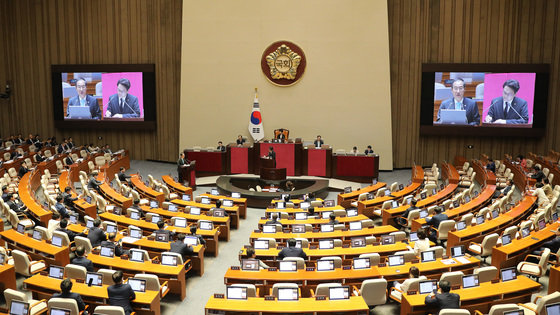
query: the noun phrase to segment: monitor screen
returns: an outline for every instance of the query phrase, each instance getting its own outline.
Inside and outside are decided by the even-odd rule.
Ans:
[[[560,303],[552,303],[554,304],[549,304],[545,306],[546,308],[547,315],[560,315]]]
[[[151,218],[151,222],[157,224],[161,219],[161,217],[160,216],[156,214],[152,214]]]
[[[53,235],[51,240],[51,244],[58,247],[62,247],[62,238],[60,236],[54,235]]]
[[[297,271],[297,262],[295,261],[286,261],[282,260],[284,261],[279,261],[279,270],[281,271],[285,271],[290,272]]]
[[[508,281],[516,279],[516,268],[514,267],[510,268],[501,269],[500,273],[501,277],[501,280],[505,282],[506,281]]]
[[[259,262],[255,259],[242,259],[241,262],[241,269],[245,271],[258,271],[260,267],[259,264]]]
[[[318,260],[317,263],[317,271],[329,271],[334,270],[334,260]]]
[[[466,196],[465,199],[465,203],[471,202],[469,201],[471,200],[470,196]]]
[[[63,279],[64,275],[64,269],[63,267],[55,266],[50,266],[49,269],[49,277],[57,279]]]
[[[204,204],[210,204],[211,202],[211,200],[210,199],[206,197],[202,197],[201,199],[201,203]]]
[[[87,219],[86,222],[86,227],[88,228],[92,228],[93,226],[93,220],[89,219]]]
[[[193,235],[186,235],[184,241],[185,244],[192,246],[197,246],[198,244],[198,237]]]
[[[161,264],[163,265],[172,266],[176,266],[178,265],[177,256],[173,255],[167,254],[162,253],[161,260]]]
[[[70,215],[69,218],[71,224],[76,224],[78,221],[78,216],[76,215]]]
[[[190,195],[184,194],[182,196],[182,200],[185,201],[190,201],[191,199]]]
[[[139,229],[130,229],[130,237],[138,239],[142,238],[142,231]]]
[[[398,201],[394,200],[393,199],[391,207],[393,208],[393,209],[398,207],[399,206]]]
[[[169,204],[168,207],[168,211],[175,212],[179,211],[178,210],[176,205],[174,204]]]
[[[513,310],[511,311],[505,311],[504,310],[503,315],[524,315],[524,311],[522,310]],[[560,311],[559,313],[554,313],[552,314],[556,314],[560,315]]]
[[[296,224],[298,225],[292,225],[292,233],[305,233],[306,227],[305,229],[305,225],[301,224]]]
[[[128,278],[128,283],[135,292],[145,292],[146,288],[146,280],[133,278]]]
[[[153,200],[151,200],[150,203],[150,208],[158,208],[158,202]]]
[[[25,231],[25,226],[23,224],[19,223],[17,225],[16,231],[19,233],[23,234]]]
[[[187,219],[185,218],[180,217],[176,217],[175,219],[174,217],[174,226],[176,227],[185,228],[187,225]]]
[[[333,232],[334,230],[334,225],[332,224],[322,224],[321,227],[321,232]]]
[[[452,258],[459,257],[465,256],[464,255],[465,251],[463,245],[459,246],[456,246],[451,248]]]
[[[69,309],[57,308],[52,307],[50,310],[50,315],[70,315],[71,313],[71,311]]]
[[[10,302],[9,313],[11,315],[28,315],[29,309],[29,303],[23,302],[18,300],[12,299],[11,304]]]
[[[523,238],[529,235],[530,233],[530,228],[528,227],[526,227],[522,229],[521,232]]]
[[[421,294],[425,294],[434,292],[434,294],[437,290],[437,281],[435,280],[428,280],[426,281],[420,281],[419,284],[419,293]]]
[[[334,240],[319,240],[319,249],[333,249],[334,247]]]
[[[161,242],[169,242],[169,233],[164,232],[162,231],[160,232],[156,231],[155,234],[155,240]]]
[[[90,286],[92,285],[95,286],[102,286],[102,280],[103,276],[101,273],[97,273],[87,272],[86,277],[86,281],[84,282]]]
[[[4,265],[6,263],[5,259],[6,261],[6,256],[2,253],[0,253],[0,265]]]
[[[201,213],[201,209],[198,207],[191,207],[190,210],[190,214],[195,215],[200,215]]]
[[[351,193],[352,191],[352,187],[348,186],[349,187],[344,187],[344,193]]]
[[[298,220],[306,220],[307,218],[307,213],[303,212],[296,212],[295,215],[295,219]]]
[[[476,223],[479,225],[484,223],[485,222],[485,218],[484,215],[478,215],[480,216],[476,216]]]
[[[427,217],[429,213],[427,209],[422,209],[419,214],[420,214],[420,218],[425,218]]]
[[[117,231],[117,226],[112,224],[107,224],[106,227],[106,232],[109,233],[116,233]]]
[[[297,301],[299,298],[298,293],[298,289],[296,288],[278,288],[278,301]]]
[[[390,266],[394,266],[403,265],[404,263],[404,255],[392,255],[388,256],[388,265]]]
[[[132,261],[139,262],[143,262],[144,260],[144,253],[141,251],[136,250],[132,249],[130,251],[130,260]]]
[[[340,287],[330,287],[329,290],[329,300],[338,300],[349,299],[350,295],[350,290],[349,286],[342,286]]]
[[[241,194],[238,192],[232,192],[231,195],[232,198],[241,198]]]
[[[34,230],[32,236],[32,238],[38,241],[42,241],[42,233],[38,230]]]
[[[218,190],[216,189],[211,189],[211,195],[218,196],[219,194]]]
[[[478,275],[466,275],[462,277],[462,285],[464,289],[468,288],[477,287],[479,286],[479,282]]]
[[[276,209],[285,209],[285,202],[281,201],[280,201],[276,203]]]
[[[558,221],[558,214],[555,210],[552,214],[551,218],[552,220],[552,222],[554,222]]]
[[[460,221],[456,223],[456,228],[458,231],[462,230],[466,228],[466,223],[464,221]]]
[[[269,249],[269,240],[255,240],[254,243],[254,248],[257,249]]]
[[[366,245],[366,241],[365,237],[355,237],[351,239],[351,243],[352,247],[365,247]]]
[[[428,262],[435,261],[436,259],[435,251],[425,251],[421,252],[421,261],[424,262]]]
[[[419,240],[417,232],[412,232],[409,234],[409,238],[411,242],[415,242]]]
[[[272,224],[267,224],[263,225],[263,233],[276,233],[276,225]]]
[[[358,210],[354,208],[350,209],[348,209],[347,212],[347,216],[350,217],[358,216]]]
[[[499,215],[499,211],[496,209],[495,208],[492,212],[492,218],[494,219],[498,217]]]
[[[511,236],[508,234],[504,234],[502,237],[502,245],[505,245],[503,246],[510,244],[512,240],[511,241]]]
[[[302,248],[302,240],[300,239],[296,239],[296,243],[295,247],[298,248]]]
[[[209,221],[199,221],[199,228],[202,230],[212,230],[213,228],[213,223]]]
[[[307,210],[310,206],[310,203],[308,202],[301,202],[300,204],[300,208],[303,209]]]
[[[222,201],[222,205],[225,207],[233,207],[234,203],[233,200],[225,199]]]
[[[331,213],[332,215],[333,211],[324,211],[320,213],[322,214],[321,215],[323,219],[329,219]]]
[[[137,210],[134,210],[130,211],[130,218],[134,220],[139,220],[140,218],[140,214]]]
[[[245,287],[228,286],[226,290],[226,297],[227,299],[231,299],[246,300],[247,298],[247,288]]]
[[[354,222],[350,222],[349,225],[349,229],[352,230],[361,230],[362,228],[362,222],[360,221],[356,221]]]
[[[108,257],[114,257],[114,248],[110,247],[101,246],[100,253],[101,256]]]
[[[335,205],[335,201],[333,200],[325,200],[324,202],[324,206],[327,207],[334,207]]]
[[[541,230],[545,228],[546,227],[546,223],[544,217],[542,220],[541,218],[538,222],[538,226],[539,230]]]
[[[381,237],[382,239],[382,245],[386,245],[393,244],[395,243],[395,239],[394,235],[385,235]]]
[[[368,258],[354,258],[353,261],[353,268],[356,269],[366,269],[370,268],[370,259]]]

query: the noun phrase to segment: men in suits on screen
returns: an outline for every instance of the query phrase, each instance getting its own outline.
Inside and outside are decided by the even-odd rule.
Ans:
[[[91,117],[93,119],[101,119],[101,111],[98,103],[97,98],[93,97],[94,96],[87,95],[87,85],[86,80],[81,76],[76,82],[76,88],[78,95],[69,99],[68,107],[73,106],[88,106],[90,111]],[[69,109],[68,108],[66,116],[71,119]]]
[[[517,97],[516,95],[520,88],[520,83],[516,80],[511,79],[504,82],[503,86],[502,97],[500,97],[493,99],[487,115],[485,119],[485,123],[508,124],[527,124],[529,120],[528,107],[527,101]]]
[[[467,124],[472,125],[480,125],[480,117],[477,105],[475,101],[469,98],[464,98],[465,88],[465,83],[463,79],[457,77],[452,84],[452,88],[453,98],[443,101],[440,106],[438,112],[437,117],[437,121],[441,122],[440,114],[442,109],[453,110],[465,110],[467,120]]]
[[[131,118],[140,117],[140,110],[138,101],[137,97],[128,93],[131,85],[130,80],[123,78],[117,81],[117,93],[110,96],[105,117],[122,118]]]

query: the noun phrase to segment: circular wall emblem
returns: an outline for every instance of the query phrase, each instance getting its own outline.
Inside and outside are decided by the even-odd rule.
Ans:
[[[298,82],[305,72],[306,64],[306,60],[305,55],[302,49],[294,43],[286,41],[279,41],[268,46],[264,52],[261,59],[261,67],[264,74],[272,84],[283,86],[289,86]]]

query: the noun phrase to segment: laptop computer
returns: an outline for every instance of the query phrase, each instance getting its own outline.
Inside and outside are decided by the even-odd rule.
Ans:
[[[177,256],[169,254],[162,253],[162,258],[161,263],[162,265],[171,266],[176,266],[178,265]]]
[[[226,298],[229,299],[246,300],[247,298],[247,289],[246,287],[232,286],[228,286],[226,289]]]
[[[298,289],[296,288],[278,288],[278,301],[297,301],[299,298]]]
[[[279,261],[279,271],[288,272],[293,272],[297,271],[297,262],[295,261],[291,261],[287,260],[289,261]]]
[[[86,280],[85,283],[89,286],[102,286],[102,280],[103,276],[101,273],[97,273],[87,272],[86,276]]]
[[[514,280],[517,278],[516,273],[516,268],[514,267],[509,268],[501,269],[500,274],[502,282],[513,280]]]
[[[197,246],[198,244],[198,237],[193,235],[186,235],[184,240],[183,242],[188,245],[193,246]]]
[[[370,268],[370,259],[368,258],[354,258],[353,261],[353,269],[366,269]]]
[[[392,255],[388,256],[388,265],[391,266],[396,266],[403,265],[404,263],[404,255]]]
[[[100,252],[100,256],[109,257],[114,257],[114,248],[110,247],[101,246]]]
[[[440,112],[440,124],[449,124],[464,125],[468,124],[466,116],[466,111],[464,110],[446,109],[441,109]]]
[[[144,262],[144,254],[142,251],[131,249],[130,252],[130,261],[140,262]]]
[[[461,246],[456,246],[451,248],[452,259],[453,258],[460,257],[464,256],[465,252],[465,249],[463,245],[459,245]]]
[[[55,266],[51,265],[49,268],[49,277],[57,279],[63,279],[64,275],[64,268],[59,266]]]
[[[68,106],[68,107],[69,119],[92,119],[91,114],[89,106]]]
[[[254,248],[257,249],[269,249],[269,240],[255,240],[254,243]]]
[[[362,222],[360,221],[353,221],[355,222],[350,222],[349,225],[349,230],[362,230]]]
[[[334,247],[334,240],[330,239],[332,240],[319,240],[319,249],[333,249]]]
[[[334,260],[317,260],[317,271],[330,271],[334,270]]]
[[[424,262],[428,262],[435,261],[436,259],[435,251],[425,251],[421,252],[421,261]]]

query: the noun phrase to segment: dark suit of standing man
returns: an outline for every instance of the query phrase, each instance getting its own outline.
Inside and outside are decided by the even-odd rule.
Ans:
[[[487,115],[484,122],[490,123],[511,124],[527,124],[529,119],[527,101],[515,96],[520,88],[519,82],[516,80],[507,80],[503,85],[503,96],[493,99]]]
[[[137,97],[128,93],[131,84],[129,80],[125,78],[121,78],[117,83],[117,93],[110,96],[107,110],[105,115],[106,117],[123,118],[129,118],[140,117],[140,111]]]
[[[87,84],[85,79],[80,77],[76,82],[76,87],[78,94],[77,96],[70,98],[68,103],[68,107],[73,106],[88,106],[90,111],[91,117],[93,119],[101,119],[101,111],[98,102],[97,98],[86,94],[87,92]],[[68,108],[66,115],[69,118],[73,118],[69,116],[71,115]]]
[[[130,315],[133,310],[131,306],[130,302],[136,298],[134,291],[129,284],[123,284],[122,282],[123,272],[119,270],[114,273],[112,277],[115,284],[107,288],[109,299],[109,305],[114,306],[121,306],[124,310],[126,315]]]
[[[463,79],[459,78],[454,80],[452,86],[453,98],[443,101],[440,106],[438,112],[437,117],[437,121],[440,122],[440,113],[442,109],[453,110],[465,110],[466,117],[467,121],[466,123],[470,125],[480,125],[480,117],[478,109],[476,102],[469,98],[464,98],[465,87],[465,83]]]
[[[273,160],[273,165],[275,169],[276,167],[276,154],[273,147],[271,145],[269,148],[269,153],[268,151],[267,157]]]
[[[187,179],[182,177],[182,169],[190,164],[190,161],[185,158],[185,156],[184,152],[181,152],[179,158],[177,162],[177,168],[179,183],[182,183]]]
[[[315,139],[314,144],[316,148],[320,148],[324,143],[324,142],[321,137],[322,136],[318,135],[316,141]]]

